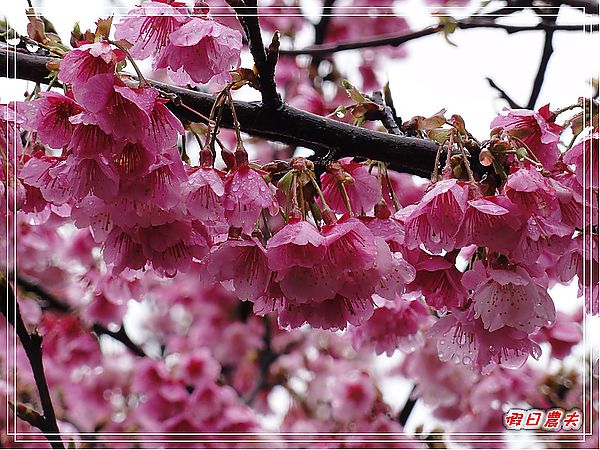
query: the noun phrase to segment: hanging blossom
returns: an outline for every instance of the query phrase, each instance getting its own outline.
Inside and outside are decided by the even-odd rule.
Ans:
[[[473,295],[475,318],[481,317],[484,327],[491,332],[507,326],[530,334],[539,328],[548,325],[554,321],[555,315],[555,308],[554,303],[548,294],[546,288],[536,283],[525,269],[519,266],[495,267],[491,265],[485,266],[481,261],[477,261],[472,269],[464,274],[463,282],[466,287],[473,290]]]
[[[481,318],[476,319],[474,309],[470,307],[467,311],[453,310],[451,314],[443,317],[436,322],[427,336],[436,339],[439,356],[442,361],[451,361],[471,367],[476,371],[484,374],[488,374],[498,367],[513,368],[521,367],[530,355],[537,359],[541,356],[541,349],[539,345],[530,339],[526,332],[506,326],[493,332],[486,328]]]
[[[224,83],[230,80],[229,70],[236,68],[240,63],[240,54],[242,46],[242,36],[240,32],[211,19],[202,17],[190,17],[185,10],[185,4],[177,2],[150,1],[130,11],[128,16],[116,25],[115,38],[128,41],[132,46],[129,53],[140,60],[153,56],[153,69],[158,70],[166,70],[173,82],[180,85],[190,85],[194,86],[211,82]]]
[[[550,120],[552,116],[548,105],[545,105],[536,112],[523,109],[506,110],[506,115],[499,116],[492,121],[491,128],[499,127],[505,133],[510,137],[514,137],[521,140],[530,149],[543,165],[547,169],[551,169],[558,160],[560,155],[558,144],[562,127]]]

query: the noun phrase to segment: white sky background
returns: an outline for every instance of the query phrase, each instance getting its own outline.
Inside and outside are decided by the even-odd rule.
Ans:
[[[489,29],[458,30],[449,37],[458,47],[451,47],[440,34],[418,39],[407,44],[408,57],[390,63],[379,75],[383,83],[389,79],[397,110],[404,120],[416,115],[430,115],[445,107],[450,114],[457,113],[464,117],[468,129],[480,139],[488,138],[490,121],[507,105],[489,85],[485,78],[490,77],[518,103],[527,104],[541,55],[544,33],[539,31],[518,33],[510,35],[501,30]],[[587,80],[600,74],[600,34],[592,36],[576,32],[556,32],[554,36],[554,52],[549,63],[543,88],[536,107],[550,102],[553,110],[576,102],[577,98],[592,92]],[[34,4],[56,27],[63,40],[67,43],[75,21],[79,21],[82,30],[94,27],[94,22],[100,17],[106,17],[114,6],[124,6],[119,11],[124,13],[138,2],[134,0],[33,0]],[[412,29],[417,30],[437,22],[428,14],[440,8],[424,9],[422,0],[407,0],[399,12],[407,17]],[[19,33],[26,34],[25,0],[0,0],[0,17],[5,16]],[[22,100],[24,91],[32,88],[34,84],[18,80],[1,79],[0,84],[0,101]],[[577,288],[572,286],[552,289],[551,294],[561,309],[573,311],[581,306],[581,300],[575,301]],[[398,379],[386,381],[389,402],[401,407],[411,387]],[[501,20],[507,24],[530,25],[537,23],[533,13],[519,13]],[[583,16],[576,10],[564,8],[559,23],[581,24]],[[317,19],[320,13],[320,0],[307,0],[303,3],[310,18]],[[353,67],[356,60],[356,52],[344,52],[337,57],[338,64]],[[425,418],[425,411],[418,407],[409,422],[409,429]],[[271,401],[282,413],[287,405],[284,398],[275,392]],[[244,87],[239,94],[249,99],[259,99],[258,93]],[[311,43],[312,35],[298,36],[298,42]],[[598,341],[598,333],[590,333],[589,339]],[[248,67],[252,61],[244,58],[243,65]],[[392,359],[382,364],[389,367]],[[355,38],[361,38],[358,29]]]

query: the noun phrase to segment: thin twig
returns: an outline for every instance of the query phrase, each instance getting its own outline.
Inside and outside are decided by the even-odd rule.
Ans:
[[[322,12],[320,20],[316,23],[314,27],[314,31],[315,35],[313,44],[316,46],[323,44],[325,41],[330,24],[333,17],[331,13],[336,0],[324,0]],[[322,59],[321,55],[312,55],[311,66],[318,67]]]
[[[343,51],[385,46],[398,46],[413,40],[441,32],[445,28],[439,25],[437,26],[432,26],[413,32],[396,34],[389,34],[373,38],[364,39],[339,43],[316,45],[310,46],[303,49],[298,49],[280,50],[280,55],[294,56],[301,55],[322,56]],[[471,19],[457,22],[457,27],[463,30],[477,28],[490,28],[503,30],[510,34],[521,32],[546,30],[544,31],[577,31],[581,32],[590,28],[590,31],[598,30],[598,24],[594,24],[589,26],[583,24],[579,25],[560,25],[544,22],[534,25],[520,26],[500,24],[488,19],[482,20]]]
[[[426,28],[416,32],[388,35],[363,40],[340,43],[314,45],[301,49],[280,50],[280,55],[293,56],[301,55],[322,56],[347,50],[375,47],[388,45],[393,46],[398,46],[409,41],[433,34],[437,33],[444,28],[440,26]]]
[[[271,107],[275,106],[279,106],[282,102],[281,98],[277,92],[274,77],[274,68],[267,59],[267,53],[263,43],[259,21],[258,9],[256,0],[227,0],[227,2],[234,10],[246,34],[249,48],[254,60],[258,73],[259,86],[262,98],[264,104]]]
[[[508,103],[511,108],[516,109],[521,109],[522,107],[518,104],[500,87],[490,78],[486,76],[486,79],[491,87],[496,90],[497,90],[500,95],[500,97],[504,99]]]
[[[56,311],[65,314],[73,313],[72,309],[66,304],[57,298],[52,294],[37,284],[18,275],[17,274],[16,279],[17,284],[23,289],[35,295],[45,303],[45,307]],[[136,344],[131,340],[122,326],[116,331],[111,331],[101,324],[96,323],[92,325],[93,331],[99,335],[103,334],[111,337],[120,342],[137,356],[143,357],[147,356],[143,349]]]
[[[378,111],[375,115],[385,128],[390,134],[399,135],[403,134],[398,125],[395,119],[395,115],[391,107],[385,104],[383,99],[383,95],[380,91],[376,91],[369,98],[381,107],[380,111]]]
[[[264,333],[263,334],[263,347],[259,352],[258,357],[259,371],[258,380],[255,386],[243,401],[248,405],[252,404],[261,390],[268,386],[268,378],[271,365],[280,355],[273,350],[271,340],[272,342],[272,334],[269,316],[263,316]]]
[[[549,61],[554,51],[552,43],[554,34],[554,30],[546,30],[545,34],[544,45],[539,67],[533,86],[529,101],[528,100],[527,109],[532,109],[534,108],[541,91]]]
[[[19,306],[13,288],[3,275],[0,275],[0,290],[7,292],[6,304],[2,301],[2,313],[13,326],[23,346],[31,367],[38,392],[43,412],[42,421],[38,421],[36,425],[44,435],[53,449],[64,449],[60,436],[56,417],[44,371],[42,356],[42,337],[36,332],[30,334],[25,325],[21,315]]]
[[[417,402],[418,398],[414,396],[416,390],[416,386],[414,386],[411,391],[407,400],[404,406],[400,412],[398,416],[398,422],[404,427],[407,423],[410,416]]]

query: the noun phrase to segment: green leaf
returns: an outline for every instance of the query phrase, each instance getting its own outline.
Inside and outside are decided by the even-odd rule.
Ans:
[[[359,104],[365,103],[367,101],[360,91],[359,91],[347,80],[343,80],[342,84],[347,91],[350,98]]]
[[[443,31],[444,37],[447,43],[457,48],[457,45],[449,39],[450,35],[455,32],[458,27],[458,22],[453,18],[449,16],[441,16],[439,19],[440,26],[443,26]]]

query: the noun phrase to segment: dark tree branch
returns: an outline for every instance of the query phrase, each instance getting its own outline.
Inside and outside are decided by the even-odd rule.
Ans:
[[[8,321],[14,328],[25,351],[31,367],[38,392],[43,412],[43,416],[35,421],[35,425],[44,435],[50,444],[54,449],[64,449],[60,436],[56,417],[45,376],[42,357],[42,337],[36,332],[30,334],[27,329],[23,321],[17,301],[12,287],[8,282],[3,275],[0,275],[0,289],[7,293],[7,297],[2,304],[2,313]]]
[[[399,135],[403,134],[395,118],[395,114],[391,107],[385,104],[383,94],[379,91],[375,91],[370,99],[383,108],[375,114],[374,113],[375,119],[380,121],[384,127],[390,134]]]
[[[341,156],[360,156],[390,163],[391,169],[425,177],[430,176],[439,144],[429,140],[393,135],[357,127],[300,110],[285,104],[276,109],[254,102],[235,101],[235,107],[242,131],[254,136],[295,146],[301,146],[314,150],[318,158],[335,152]],[[51,58],[11,51],[0,47],[0,67],[9,67],[8,77],[15,77],[12,68],[16,56],[17,68],[16,77],[46,84],[48,72],[45,65]],[[167,93],[176,94],[184,104],[203,114],[208,116],[215,100],[215,96],[156,82],[150,83]],[[181,120],[198,121],[198,116],[187,109],[170,103],[170,107]],[[229,107],[225,106],[221,126],[233,128],[233,121]],[[476,172],[482,173],[483,169],[479,164],[477,155],[473,155],[473,167]]]
[[[280,50],[281,55],[293,56],[302,55],[321,56],[348,50],[352,50],[384,46],[398,46],[413,40],[443,31],[444,26],[431,26],[418,31],[398,34],[390,34],[372,38],[341,43],[315,45],[307,47],[303,49]],[[523,26],[519,26],[500,24],[488,19],[469,19],[457,22],[457,27],[463,30],[477,28],[490,28],[503,30],[510,34],[529,31],[584,31],[587,26],[582,24],[580,25],[560,25],[543,22],[535,25]],[[598,31],[598,24],[593,24],[590,29]]]
[[[546,30],[545,34],[544,45],[539,67],[532,89],[529,101],[528,100],[527,109],[532,109],[534,108],[540,93],[545,77],[546,72],[549,62],[554,50],[552,44],[554,32],[553,30]]]
[[[267,51],[264,46],[261,33],[257,4],[257,0],[227,0],[227,2],[235,11],[239,21],[244,29],[248,42],[249,48],[254,60],[258,73],[259,86],[262,98],[265,105],[278,107],[282,102],[281,98],[277,92],[274,78],[275,66],[274,62],[268,60]]]
[[[415,391],[417,386],[413,386],[411,392],[402,409],[398,415],[398,422],[404,427],[407,423],[410,416],[417,402],[418,398],[414,396]]]
[[[486,76],[486,79],[491,87],[496,90],[497,90],[500,95],[500,97],[504,99],[509,105],[512,108],[521,109],[519,108],[523,108],[518,104],[500,87],[490,78]]]
[[[263,316],[264,333],[263,334],[263,348],[259,350],[258,357],[259,373],[257,383],[250,393],[245,397],[244,402],[249,405],[253,403],[260,391],[267,387],[268,387],[268,378],[271,365],[275,362],[280,355],[273,350],[272,345],[272,332],[269,316]]]
[[[583,8],[586,14],[590,14],[597,15],[600,13],[600,7],[598,2],[591,0],[551,0],[551,4],[556,6],[565,5],[575,8]]]
[[[8,400],[9,405],[14,411],[17,416],[31,425],[41,430],[45,427],[45,420],[43,416],[33,409],[26,405],[22,403],[18,402],[15,404],[10,400]]]
[[[383,35],[379,37],[342,43],[322,44],[317,44],[301,49],[280,50],[280,54],[288,56],[307,55],[315,57],[322,56],[347,50],[375,47],[388,45],[393,46],[398,46],[412,40],[437,33],[444,28],[440,26],[429,27],[419,31],[408,33]]]
[[[17,283],[20,287],[28,292],[35,294],[39,299],[45,303],[44,308],[53,310],[65,314],[69,314],[73,313],[71,308],[42,287],[37,284],[16,274],[16,279]],[[122,325],[116,332],[111,331],[101,324],[97,323],[92,325],[92,330],[99,335],[107,335],[120,342],[137,356],[143,357],[147,356],[143,349],[133,342],[127,334]]]
[[[315,24],[315,33],[314,44],[317,45],[322,44],[325,40],[330,23],[333,16],[331,13],[336,0],[325,0],[323,4],[323,8],[321,18],[317,24]]]
[[[324,43],[326,38],[329,26],[333,17],[331,13],[336,0],[324,0],[323,7],[321,17],[319,21],[315,24],[314,29],[315,35],[313,43],[315,45],[320,45]],[[315,68],[319,66],[319,65],[322,60],[321,55],[313,55],[311,62],[311,66]]]

